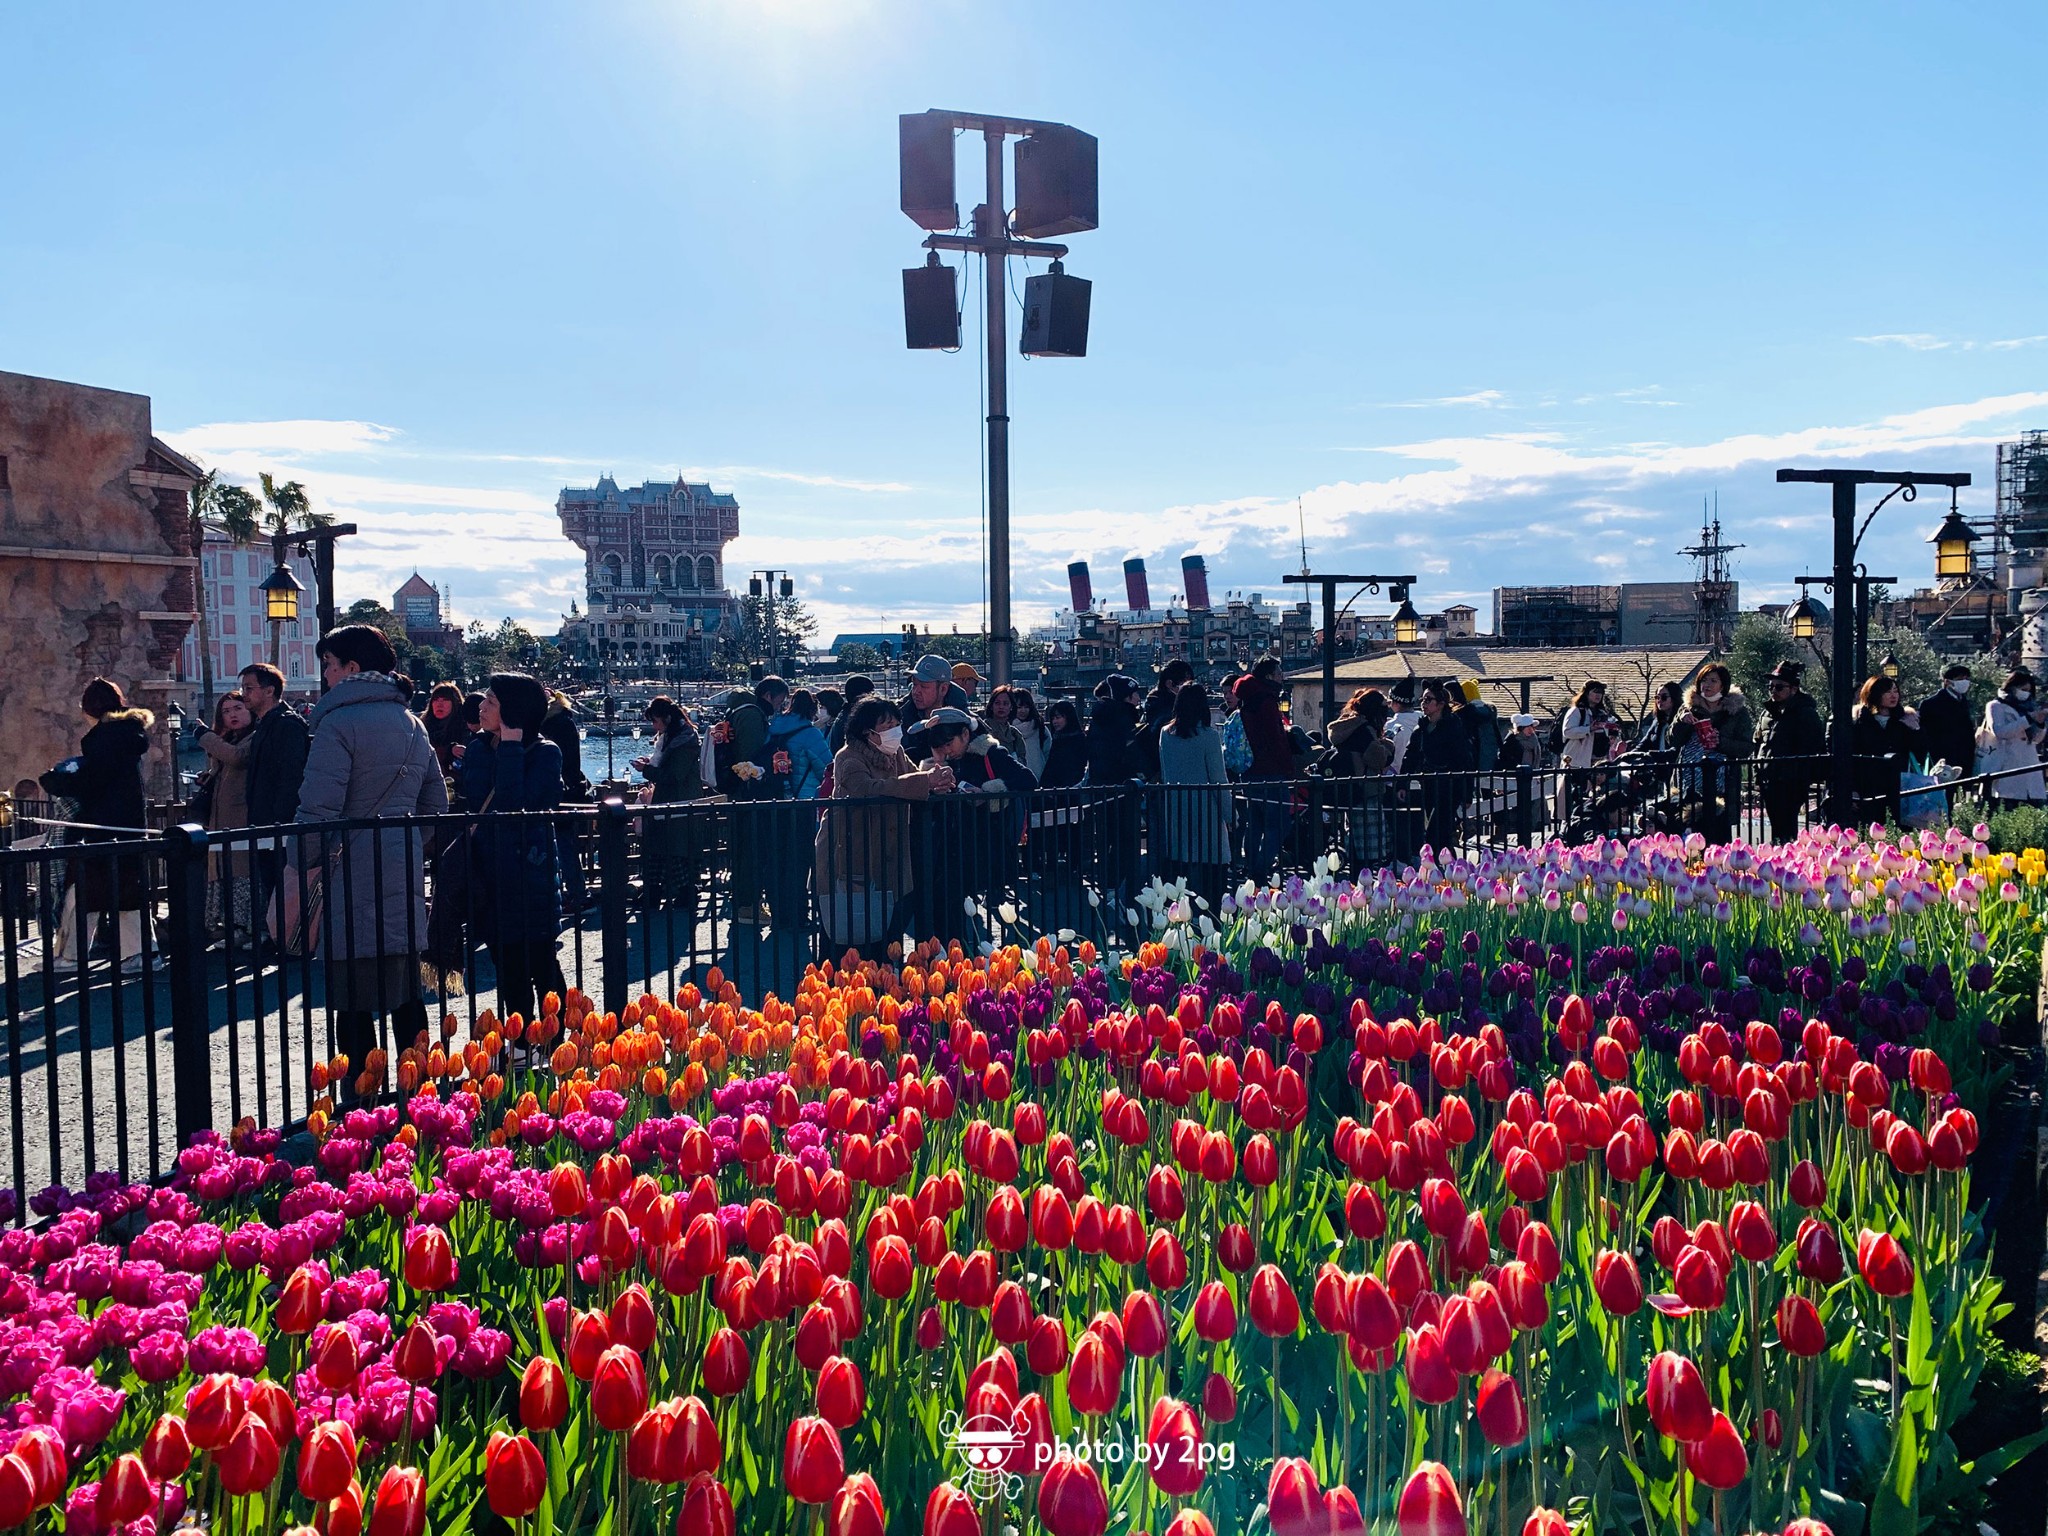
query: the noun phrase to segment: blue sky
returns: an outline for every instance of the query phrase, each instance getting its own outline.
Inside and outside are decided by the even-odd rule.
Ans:
[[[1781,462],[1971,469],[1988,505],[1993,442],[2048,419],[2048,200],[2038,195],[2048,99],[2019,61],[2037,6],[1340,6],[715,0],[708,4],[13,7],[0,14],[0,367],[149,393],[161,434],[240,479],[279,469],[367,529],[344,559],[343,595],[388,594],[413,566],[451,587],[461,617],[552,623],[581,581],[551,512],[560,485],[688,472],[739,494],[744,530],[729,563],[789,565],[830,629],[980,621],[980,467],[974,330],[956,357],[903,350],[897,272],[922,254],[896,203],[895,114],[940,105],[1068,121],[1100,136],[1102,229],[1073,238],[1069,269],[1096,282],[1089,359],[1012,366],[1017,607],[1028,621],[1062,600],[1066,560],[1089,557],[1105,594],[1124,555],[1148,556],[1155,593],[1176,590],[1179,555],[1204,551],[1214,587],[1268,590],[1298,564],[1296,497],[1316,565],[1417,570],[1426,607],[1518,582],[1679,578],[1703,497],[1717,493],[1748,602],[1825,561],[1825,493],[1771,483]],[[1936,510],[1889,508],[1867,544],[1874,567],[1924,577]],[[962,149],[963,206],[980,174]]]

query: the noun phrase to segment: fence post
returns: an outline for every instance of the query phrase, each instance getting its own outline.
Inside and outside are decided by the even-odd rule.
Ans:
[[[628,1003],[630,961],[628,921],[628,813],[623,800],[615,796],[602,801],[598,817],[597,858],[600,883],[601,923],[600,956],[604,1012],[622,1013]]]
[[[205,920],[208,834],[202,826],[183,824],[169,827],[164,834],[167,910],[164,948],[168,961],[172,1048],[172,1078],[178,1146],[183,1147],[195,1134],[213,1127],[212,1067],[206,965]]]
[[[1533,766],[1525,761],[1518,764],[1515,770],[1515,780],[1517,788],[1517,835],[1519,846],[1526,848],[1531,845],[1535,818],[1533,799],[1535,791],[1535,774]]]

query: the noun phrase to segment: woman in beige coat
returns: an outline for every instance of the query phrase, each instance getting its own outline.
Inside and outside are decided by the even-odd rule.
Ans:
[[[225,694],[216,703],[212,727],[198,732],[197,743],[211,761],[203,782],[208,793],[204,825],[211,832],[233,832],[249,826],[248,759],[254,720],[245,702],[236,694]],[[255,936],[252,917],[249,852],[245,847],[209,853],[208,935],[223,936],[230,928],[237,946],[248,944]]]
[[[899,709],[893,702],[871,694],[854,707],[846,734],[846,745],[833,757],[831,805],[823,811],[814,849],[815,886],[821,925],[833,945],[874,950],[902,933],[900,915],[912,884],[910,804],[954,787],[952,769],[936,761],[919,768],[902,751]],[[839,806],[840,801],[899,802]]]

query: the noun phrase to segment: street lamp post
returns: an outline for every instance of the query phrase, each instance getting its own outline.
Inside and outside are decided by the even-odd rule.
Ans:
[[[1833,532],[1832,584],[1837,597],[1833,615],[1835,665],[1831,669],[1830,761],[1828,816],[1841,825],[1853,816],[1854,780],[1850,719],[1855,682],[1843,660],[1856,654],[1855,603],[1841,600],[1851,591],[1856,574],[1856,554],[1862,531],[1856,524],[1857,488],[1862,485],[1884,485],[1892,488],[1868,516],[1872,518],[1894,494],[1913,500],[1920,485],[1941,485],[1954,489],[1971,484],[1971,475],[1964,473],[1889,472],[1840,469],[1808,470],[1781,467],[1776,476],[1778,483],[1814,483],[1830,485]]]
[[[287,557],[287,540],[281,536],[273,538],[275,564],[273,570],[260,587],[265,595],[265,611],[270,633],[270,659],[273,666],[279,666],[281,655],[281,634],[283,625],[298,618],[303,585],[291,569]]]
[[[1335,673],[1337,654],[1337,621],[1336,588],[1341,585],[1357,585],[1359,589],[1344,605],[1346,609],[1360,595],[1379,592],[1384,587],[1397,594],[1413,628],[1416,622],[1414,611],[1408,600],[1408,589],[1417,579],[1412,575],[1365,575],[1312,573],[1304,572],[1284,575],[1283,583],[1320,586],[1323,622],[1322,655],[1322,723],[1325,730],[1337,714]],[[1398,612],[1396,618],[1396,640],[1400,643],[1402,622]],[[1411,641],[1416,637],[1412,632],[1407,638]]]
[[[749,580],[749,595],[762,602],[760,613],[766,636],[763,660],[767,671],[777,671],[775,605],[777,601],[790,599],[794,594],[793,580],[785,569],[756,570]]]

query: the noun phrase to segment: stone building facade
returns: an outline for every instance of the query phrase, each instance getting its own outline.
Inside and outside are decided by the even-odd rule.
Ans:
[[[84,725],[77,702],[84,682],[100,674],[119,682],[134,704],[157,712],[159,743],[146,768],[159,792],[169,787],[167,706],[189,703],[189,686],[178,681],[180,650],[196,618],[196,567],[188,496],[201,471],[153,436],[148,397],[0,371],[0,657],[0,789],[37,775],[76,750]]]
[[[586,554],[586,600],[583,613],[571,615],[561,631],[564,648],[573,660],[670,669],[699,667],[737,618],[738,604],[725,583],[724,546],[738,535],[739,513],[735,497],[700,483],[650,481],[624,491],[607,475],[592,488],[564,488],[556,506],[566,536]]]

